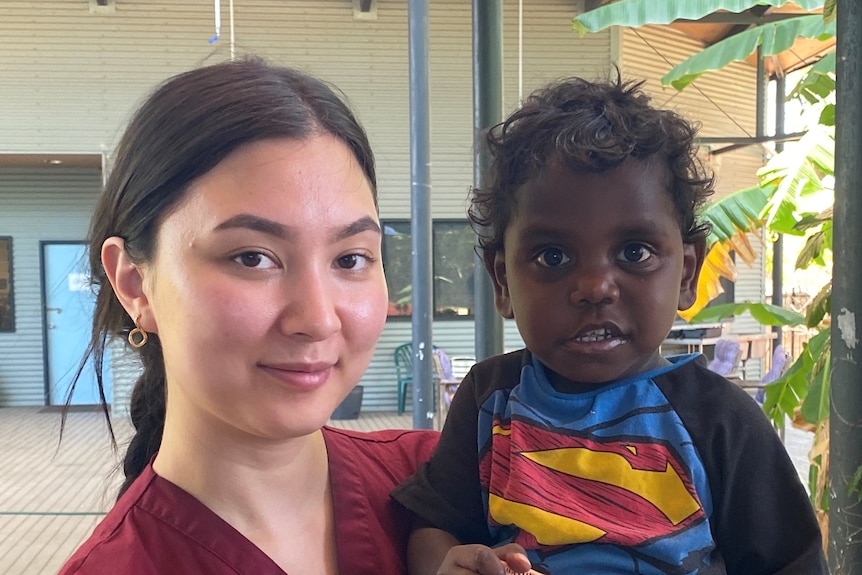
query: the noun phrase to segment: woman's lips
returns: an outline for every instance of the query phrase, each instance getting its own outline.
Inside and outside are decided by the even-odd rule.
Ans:
[[[260,364],[259,367],[267,374],[285,385],[296,388],[306,390],[311,390],[316,389],[325,384],[329,377],[332,368],[332,364],[304,364],[300,365],[296,364],[285,365],[279,364]]]

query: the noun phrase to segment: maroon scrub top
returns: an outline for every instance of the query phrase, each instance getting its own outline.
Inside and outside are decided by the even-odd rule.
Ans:
[[[58,575],[165,575],[176,574],[285,575],[284,571],[250,541],[191,495],[159,476],[148,466],[65,565]],[[429,431],[391,430],[368,433],[355,432],[325,427],[323,432],[328,452],[335,522],[338,567],[341,575],[406,575],[406,545],[410,527],[408,512],[389,498],[389,491],[414,472],[419,463],[428,459],[437,441],[438,433]]]

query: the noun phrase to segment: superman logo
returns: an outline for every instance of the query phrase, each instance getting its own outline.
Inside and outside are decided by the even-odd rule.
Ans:
[[[690,478],[665,444],[653,441],[605,440],[564,435],[535,427],[523,421],[501,423],[497,421],[493,431],[492,445],[483,458],[481,466],[481,479],[489,494],[489,514],[493,525],[516,525],[522,532],[515,541],[529,549],[598,541],[625,546],[636,546],[680,532],[703,517],[704,513]]]

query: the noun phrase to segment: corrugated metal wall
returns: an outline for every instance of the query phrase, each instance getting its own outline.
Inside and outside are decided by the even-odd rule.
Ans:
[[[206,41],[214,34],[211,0],[118,1],[114,13],[92,14],[87,0],[49,0],[0,6],[0,60],[3,72],[0,95],[4,118],[0,136],[0,152],[110,152],[131,112],[152,86],[178,71],[229,58],[228,11],[222,10],[222,37],[213,47]],[[349,98],[368,131],[377,156],[382,218],[404,218],[410,214],[407,2],[379,0],[376,21],[354,20],[350,0],[235,0],[235,39],[236,53],[259,53],[277,62],[301,67],[335,83]],[[433,209],[435,218],[463,218],[472,177],[472,18],[470,2],[454,0],[430,4],[430,47]],[[550,79],[568,74],[590,74],[605,67],[609,57],[607,33],[579,39],[571,33],[571,20],[579,3],[562,0],[533,1],[525,10],[522,43],[525,92]],[[367,409],[392,409],[395,403],[393,347],[410,339],[410,322],[389,322],[377,354],[363,382]],[[518,3],[505,3],[505,110],[511,110],[518,103]],[[434,325],[435,342],[453,355],[473,356],[473,322],[446,321]],[[121,406],[135,373],[134,364],[115,365],[115,398]],[[26,393],[15,391],[15,402],[42,402],[41,370],[36,371]],[[506,348],[511,349],[522,344],[512,321],[506,324]],[[35,360],[41,363],[41,334],[29,348]]]
[[[525,0],[523,12],[523,37],[520,43],[523,50],[522,74],[524,97],[533,89],[552,80],[568,76],[580,76],[590,79],[607,77],[612,48],[610,31],[604,31],[581,38],[572,31],[572,20],[584,7],[584,0],[552,1]],[[504,111],[513,111],[519,103],[518,81],[518,1],[509,0],[504,3],[504,56],[505,86]]]
[[[117,0],[114,13],[91,13],[89,0],[33,0],[0,4],[0,154],[45,152],[109,153],[133,109],[154,85],[175,73],[230,57],[229,15],[223,1],[221,39],[212,46],[207,42],[214,32],[212,0]],[[382,218],[405,218],[410,216],[409,125],[407,6],[405,0],[377,0],[377,20],[354,20],[351,0],[235,0],[234,42],[237,54],[256,53],[279,63],[300,67],[336,84],[348,97],[367,129],[378,160],[381,214]],[[471,3],[465,0],[436,0],[430,4],[431,125],[433,210],[435,218],[464,218],[467,194],[472,180],[472,76]],[[523,50],[523,94],[558,76],[604,77],[615,50],[610,32],[578,38],[571,30],[571,19],[584,4],[579,0],[533,0],[524,3],[523,34],[519,39],[518,2],[504,2],[504,111],[512,111],[519,101],[519,42]],[[366,378],[365,408],[390,410],[396,405],[392,350],[410,337],[410,322],[389,322]],[[473,355],[473,322],[445,321],[434,325],[435,342],[453,355]],[[42,403],[43,386],[40,369],[18,368],[39,379],[10,387],[0,378],[0,393],[15,393],[14,403]],[[120,403],[134,374],[134,366],[116,366],[114,395]],[[740,79],[711,86],[730,97],[744,90],[753,71],[742,67]],[[57,203],[29,189],[22,202],[47,212]],[[640,67],[633,58],[625,73],[654,77],[656,62],[647,60]],[[79,200],[73,184],[63,201],[77,203],[82,226],[92,202]],[[506,349],[522,344],[513,322],[506,322]],[[41,367],[41,333],[26,346]],[[6,234],[6,210],[0,207],[0,235]],[[745,158],[732,171],[744,172],[751,163]],[[685,107],[693,112],[706,109],[699,101]],[[16,271],[24,266],[39,270],[32,262],[16,262]],[[709,134],[724,132],[723,125],[710,128]],[[0,333],[0,347],[10,340]],[[14,402],[0,395],[0,405]],[[658,38],[664,42],[678,42],[678,38]],[[22,289],[16,280],[16,301]],[[14,231],[16,251],[21,242]],[[717,114],[704,120],[723,120]],[[695,50],[686,44],[680,50]]]
[[[101,176],[99,171],[90,169],[20,169],[0,168],[0,235],[13,235],[13,276],[15,328],[13,333],[0,332],[0,406],[33,405],[44,405],[46,401],[43,354],[42,293],[40,275],[40,242],[48,240],[61,241],[84,241],[90,217],[97,196],[101,188]]]
[[[0,5],[0,105],[4,111],[0,142],[0,152],[69,152],[98,153],[112,149],[125,121],[150,88],[176,72],[230,58],[226,8],[222,10],[222,36],[214,46],[206,42],[213,34],[212,0],[119,0],[113,14],[90,14],[88,0],[42,0]],[[235,44],[237,53],[259,53],[276,62],[301,67],[335,83],[349,98],[368,131],[379,162],[381,217],[409,216],[409,137],[407,3],[402,0],[378,0],[377,20],[354,20],[351,0],[235,0]],[[429,9],[434,217],[463,217],[472,176],[472,93],[471,4],[463,0],[434,1]],[[523,54],[525,91],[559,75],[600,73],[609,60],[608,34],[599,34],[580,39],[570,31],[577,3],[570,0],[544,0],[527,3],[524,15]],[[505,110],[517,106],[518,26],[517,2],[505,2]]]

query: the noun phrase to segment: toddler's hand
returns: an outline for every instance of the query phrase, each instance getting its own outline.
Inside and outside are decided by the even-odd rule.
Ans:
[[[496,548],[491,548],[483,545],[473,544],[452,547],[446,555],[436,575],[466,575],[470,574],[489,575],[507,575],[532,573],[529,560],[521,546],[516,544],[509,544]]]

